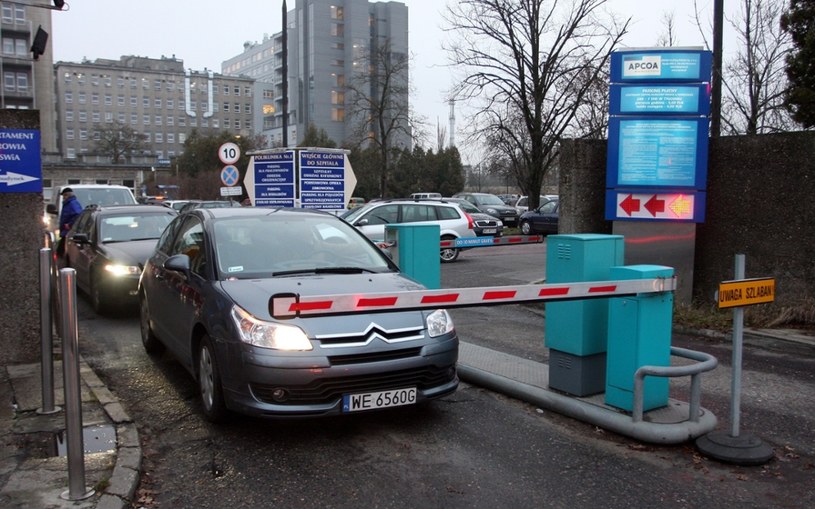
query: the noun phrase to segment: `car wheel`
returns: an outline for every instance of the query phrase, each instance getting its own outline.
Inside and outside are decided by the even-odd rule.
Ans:
[[[212,342],[209,336],[205,335],[200,342],[198,352],[198,370],[199,394],[202,405],[203,411],[207,419],[212,422],[222,422],[226,416],[227,410],[223,398],[223,394],[218,364]]]
[[[152,355],[162,353],[166,347],[159,341],[150,325],[149,307],[145,296],[142,294],[140,297],[140,329],[143,346],[146,352]]]
[[[89,293],[90,298],[93,310],[98,314],[105,314],[109,309],[109,305],[107,301],[107,296],[102,289],[101,285],[98,280],[98,276],[92,276],[90,284]]]
[[[531,226],[529,222],[527,221],[521,221],[520,226],[520,230],[523,235],[531,235]]]
[[[456,261],[459,255],[459,248],[445,248],[440,250],[440,257],[442,263],[450,263]],[[443,240],[455,240],[455,237],[447,235],[440,238]]]

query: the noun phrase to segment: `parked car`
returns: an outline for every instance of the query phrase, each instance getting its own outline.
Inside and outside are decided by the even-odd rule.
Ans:
[[[515,200],[512,204],[518,212],[519,215],[528,210],[529,197],[524,195]],[[539,195],[539,206],[546,202],[550,200],[558,197],[558,195]]]
[[[536,209],[523,213],[520,218],[520,229],[523,235],[538,234],[558,234],[559,202],[559,198],[554,198],[542,204]]]
[[[195,208],[222,208],[239,207],[243,206],[239,202],[232,200],[189,200],[179,209],[179,213],[184,213]]]
[[[92,205],[134,205],[138,203],[131,189],[125,186],[102,184],[72,184],[68,186],[60,186],[51,197],[51,201],[46,206],[46,225],[49,231],[54,232],[57,237],[59,236],[59,219],[62,208],[62,190],[66,187],[70,187],[82,208]]]
[[[506,204],[499,198],[495,195],[487,193],[476,193],[464,192],[456,194],[452,197],[465,199],[473,204],[482,212],[498,218],[507,226],[517,226],[519,214],[515,208]]]
[[[145,262],[155,248],[156,243],[166,226],[179,214],[171,208],[157,205],[91,206],[85,208],[66,237],[66,246],[64,258],[65,266],[75,269],[76,287],[88,295],[96,313],[103,313],[113,308],[136,303],[138,280]]]
[[[502,236],[503,232],[503,225],[502,221],[488,214],[483,213],[469,201],[461,198],[444,198],[445,201],[451,201],[459,204],[464,211],[474,220],[474,224],[473,229],[477,236]]]
[[[139,288],[141,337],[147,353],[155,354],[167,348],[198,381],[202,411],[209,420],[220,421],[230,410],[256,416],[324,416],[416,404],[455,392],[459,382],[456,371],[459,342],[451,318],[445,310],[403,311],[278,319],[270,314],[274,297],[395,292],[424,289],[419,283],[403,275],[387,256],[353,227],[332,214],[310,209],[237,208],[197,209],[178,217],[166,230],[144,270]]]
[[[497,196],[507,205],[514,205],[514,203],[518,200],[519,196],[520,195],[514,194],[498,194]]]
[[[371,240],[380,242],[385,240],[385,228],[387,224],[408,223],[418,222],[439,224],[440,229],[440,236],[442,240],[449,240],[468,237],[476,237],[474,219],[463,211],[458,203],[441,200],[411,200],[399,199],[371,202],[350,212],[342,218],[358,229]],[[445,248],[440,250],[441,261],[446,263],[455,261],[459,257],[460,248]]]
[[[418,192],[410,194],[410,199],[442,199],[442,194],[435,192]]]

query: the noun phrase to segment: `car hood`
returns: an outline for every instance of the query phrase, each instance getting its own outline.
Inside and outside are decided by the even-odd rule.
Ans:
[[[270,296],[281,293],[294,293],[304,296],[351,294],[390,293],[425,289],[422,285],[398,273],[375,274],[365,273],[363,274],[331,274],[284,276],[266,279],[242,280],[229,280],[220,282],[222,289],[234,302],[257,318],[268,320],[272,319],[268,309]],[[293,319],[294,322],[308,322],[308,329],[311,334],[346,333],[358,333],[370,327],[373,322],[383,328],[389,329],[417,327],[424,327],[423,313],[418,311],[369,314],[339,315],[322,318]]]
[[[126,242],[113,242],[103,244],[102,249],[108,259],[129,265],[138,265],[143,266],[155,249],[158,239],[143,240]]]
[[[474,220],[481,220],[496,221],[497,218],[488,214],[479,212],[480,213],[476,213],[468,212],[468,213],[473,219]]]

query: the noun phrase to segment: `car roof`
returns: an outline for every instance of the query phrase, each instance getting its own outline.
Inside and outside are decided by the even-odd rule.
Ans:
[[[131,205],[90,205],[85,208],[85,210],[95,210],[100,214],[104,215],[111,214],[133,214],[156,213],[167,213],[167,211],[175,212],[174,210],[168,207],[160,205],[139,204],[135,205]]]
[[[198,208],[192,209],[184,213],[184,215],[194,214],[201,216],[206,220],[235,217],[254,217],[276,214],[292,215],[317,214],[333,217],[337,217],[338,220],[342,220],[335,215],[320,210],[312,209],[288,208],[250,207],[222,207],[218,208]]]

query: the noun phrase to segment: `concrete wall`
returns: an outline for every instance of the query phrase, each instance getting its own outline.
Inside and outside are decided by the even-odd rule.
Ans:
[[[733,278],[735,254],[746,255],[746,277],[776,277],[776,302],[770,306],[798,306],[815,299],[815,264],[812,251],[815,243],[815,132],[795,132],[773,135],[726,137],[711,140],[707,192],[706,222],[697,225],[692,295],[696,302],[714,304],[714,294],[720,282]],[[566,140],[562,146],[560,187],[561,197],[560,233],[610,233],[612,222],[604,220],[606,141]]]
[[[0,209],[3,221],[3,233],[6,240],[0,265],[0,364],[34,362],[40,359],[39,249],[43,246],[43,202],[41,193],[0,193]],[[39,110],[0,110],[0,127],[7,129],[40,129]]]

